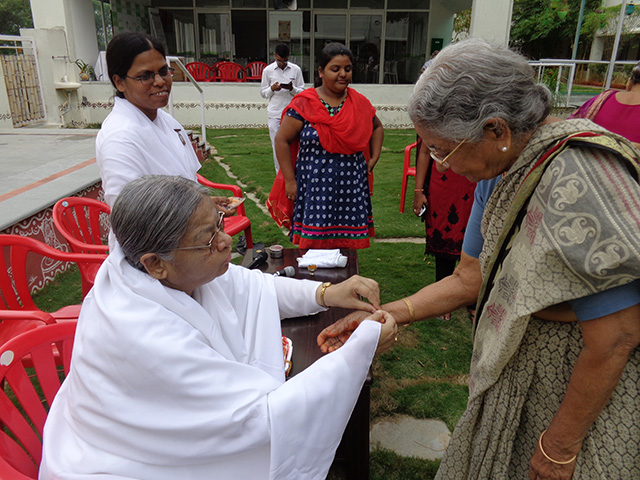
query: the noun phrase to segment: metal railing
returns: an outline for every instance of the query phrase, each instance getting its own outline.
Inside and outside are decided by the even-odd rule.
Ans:
[[[202,141],[207,142],[206,132],[205,111],[204,92],[202,88],[199,84],[188,71],[185,66],[179,58],[174,56],[166,56],[167,60],[169,64],[173,63],[177,64],[180,69],[185,75],[188,80],[193,84],[198,91],[200,96],[201,120],[201,129]],[[172,116],[174,116],[173,99],[173,94],[171,91],[169,101],[169,111]]]
[[[537,78],[539,82],[543,81],[545,69],[550,68],[558,68],[558,73],[555,88],[555,95],[558,99],[560,95],[560,88],[563,83],[563,73],[564,69],[568,69],[568,73],[566,82],[567,88],[565,106],[570,107],[572,91],[574,86],[576,73],[578,65],[606,65],[606,69],[604,75],[604,79],[610,79],[609,70],[611,67],[611,62],[607,61],[583,60],[557,59],[540,59],[542,60],[529,62],[530,65],[537,68]],[[614,66],[627,65],[635,65],[638,61],[618,61],[614,62]],[[601,90],[603,91],[611,86],[603,79]]]

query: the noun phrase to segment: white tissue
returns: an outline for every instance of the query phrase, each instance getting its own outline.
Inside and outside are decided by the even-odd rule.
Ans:
[[[328,268],[345,267],[347,264],[347,257],[341,254],[339,249],[326,250],[314,249],[310,249],[302,257],[296,258],[300,267],[307,267],[310,265],[315,265],[319,268]]]

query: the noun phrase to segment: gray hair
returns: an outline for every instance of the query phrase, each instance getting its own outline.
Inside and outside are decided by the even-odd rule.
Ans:
[[[134,267],[146,273],[146,270],[139,259],[146,253],[155,253],[164,260],[171,260],[173,256],[172,251],[178,247],[186,232],[189,219],[208,193],[208,189],[190,180],[177,176],[150,175],[141,177],[126,184],[116,199],[111,214],[111,226],[128,262]]]
[[[479,38],[472,38],[448,46],[439,53],[418,80],[408,106],[408,112],[415,125],[428,130],[444,139],[454,141],[478,141],[482,139],[484,127],[491,118],[502,118],[516,137],[532,130],[547,117],[551,110],[551,93],[547,87],[536,83],[533,70],[528,64],[525,58],[505,47],[491,44]]]

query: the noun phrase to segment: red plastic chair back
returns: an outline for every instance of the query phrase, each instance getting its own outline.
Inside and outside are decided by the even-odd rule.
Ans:
[[[400,213],[403,213],[405,204],[408,176],[416,176],[416,167],[411,167],[411,150],[417,147],[417,141],[405,147],[404,155],[403,174],[402,178],[401,197]]]
[[[108,246],[103,244],[103,239],[109,231],[108,218],[111,209],[107,204],[90,198],[82,197],[68,197],[60,200],[53,206],[53,220],[56,227],[71,246],[72,251],[79,253],[108,254]]]
[[[221,82],[246,82],[246,72],[242,66],[234,62],[219,62],[214,65],[214,67],[217,71],[217,74]]]
[[[201,62],[191,62],[185,65],[188,72],[193,76],[196,81],[203,82],[210,82],[215,80],[215,73],[208,64]]]
[[[247,74],[246,79],[248,81],[262,81],[262,73],[264,69],[267,65],[267,63],[259,61],[255,61],[247,64],[245,68],[246,74]]]
[[[31,254],[40,256],[35,258],[50,265],[53,260],[77,263],[82,277],[83,298],[93,285],[96,268],[106,259],[107,255],[70,253],[60,251],[32,238],[13,235],[0,235],[0,310],[38,310],[31,296],[31,286],[27,275],[27,263],[31,258]]]
[[[236,213],[234,216],[225,217],[225,232],[232,237],[243,230],[248,248],[253,248],[252,234],[251,229],[251,223],[247,216],[246,216],[244,204],[240,204],[237,208]],[[214,189],[228,190],[232,192],[233,196],[240,197],[244,197],[242,190],[236,185],[221,184],[212,182],[197,173],[197,179],[200,184],[209,188]]]
[[[42,433],[49,409],[64,377],[68,374],[76,326],[75,321],[51,325],[47,325],[19,335],[0,347],[0,382],[3,386],[0,397],[0,476],[3,480],[26,479],[37,479],[42,455]],[[23,362],[28,356],[29,362]]]

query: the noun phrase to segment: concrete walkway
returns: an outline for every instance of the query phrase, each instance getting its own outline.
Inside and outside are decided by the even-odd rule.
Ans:
[[[35,214],[52,205],[61,198],[72,195],[100,181],[99,171],[95,163],[95,140],[98,130],[25,128],[17,129],[0,129],[0,231],[10,227],[16,223]]]

